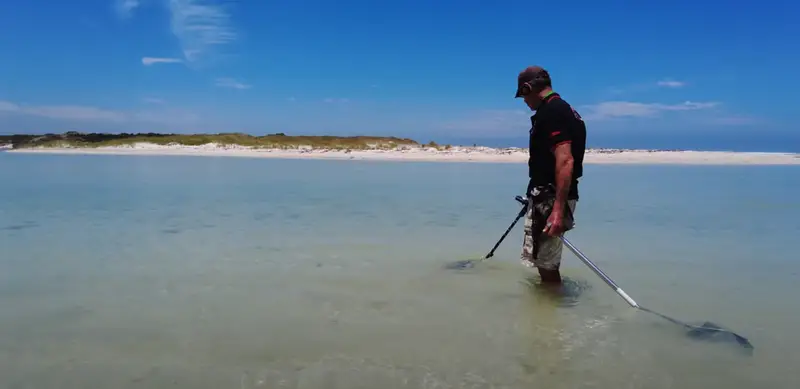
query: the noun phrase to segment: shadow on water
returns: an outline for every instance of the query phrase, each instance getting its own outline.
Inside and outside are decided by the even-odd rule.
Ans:
[[[676,330],[676,334],[682,334],[689,339],[701,343],[713,343],[733,345],[745,355],[752,355],[754,347],[747,338],[717,323],[707,321],[687,323],[643,307],[638,308],[643,313],[656,315],[649,317],[655,319],[659,327],[663,326],[672,327]],[[585,280],[574,279],[568,276],[562,275],[562,283],[557,285],[543,283],[540,277],[534,273],[526,274],[519,282],[527,295],[537,301],[554,307],[569,308],[577,306],[592,287],[591,283]],[[505,267],[486,261],[476,261],[467,266],[462,265],[468,261],[451,262],[443,268],[450,270],[457,270],[456,273],[469,274],[489,270],[497,266],[498,270]],[[662,336],[654,334],[652,336]]]
[[[695,341],[732,345],[736,346],[739,351],[748,356],[752,356],[754,347],[747,338],[717,323],[708,321],[698,322],[684,322],[644,307],[639,307],[641,311],[649,313],[661,318],[669,325],[674,325],[676,329],[683,332],[685,336]]]
[[[22,224],[18,224],[1,227],[0,226],[0,230],[9,231],[16,231],[33,228],[34,228],[40,225],[39,224],[35,222],[31,221],[28,221]]]
[[[540,277],[533,275],[529,275],[519,282],[532,294],[537,298],[553,302],[556,306],[565,307],[569,307],[576,306],[584,292],[590,289],[591,285],[587,282],[577,280],[564,276],[560,285],[552,285],[541,282]]]
[[[640,311],[652,314],[665,320],[667,325],[674,325],[677,331],[682,331],[685,336],[694,341],[732,345],[745,355],[752,356],[754,347],[747,338],[719,324],[708,321],[691,323],[683,322],[641,306]],[[538,276],[530,275],[519,281],[535,298],[551,302],[557,307],[572,307],[576,306],[584,293],[592,287],[588,282],[574,279],[564,276],[560,285],[543,284]]]

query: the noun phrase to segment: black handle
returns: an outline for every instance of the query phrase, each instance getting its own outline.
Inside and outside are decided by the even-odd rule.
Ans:
[[[510,232],[516,224],[525,214],[527,210],[527,207],[523,206],[514,220],[501,237],[496,243],[489,253],[483,258],[486,259],[493,257],[495,251]],[[524,205],[527,205],[527,201],[520,196],[516,196],[516,200],[520,202]]]

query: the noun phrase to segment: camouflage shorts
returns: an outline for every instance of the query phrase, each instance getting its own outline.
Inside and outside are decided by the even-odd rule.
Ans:
[[[533,215],[534,207],[529,207],[525,217],[523,247],[521,257],[522,264],[529,267],[535,267],[550,270],[556,270],[560,268],[563,244],[561,240],[556,237],[552,237],[537,230],[539,238],[539,249],[537,257],[533,259],[533,244],[534,240],[533,225]],[[568,200],[567,203],[574,214],[577,203],[577,200]]]

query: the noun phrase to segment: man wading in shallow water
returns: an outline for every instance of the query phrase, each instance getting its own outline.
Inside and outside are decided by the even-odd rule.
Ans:
[[[523,248],[521,258],[523,265],[537,268],[543,283],[556,284],[561,283],[560,267],[563,244],[558,236],[574,227],[573,213],[578,201],[578,178],[582,177],[586,137],[586,126],[580,115],[553,90],[549,73],[541,67],[532,66],[525,69],[519,74],[515,98],[522,97],[529,108],[536,113],[531,118],[529,153],[529,183],[525,194],[529,205],[525,220]]]

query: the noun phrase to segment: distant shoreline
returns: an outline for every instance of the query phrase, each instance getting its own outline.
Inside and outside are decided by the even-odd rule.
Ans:
[[[354,149],[328,148],[303,145],[287,148],[242,146],[233,144],[208,143],[194,146],[177,144],[160,144],[144,142],[138,142],[123,145],[90,147],[68,146],[38,146],[10,149],[6,149],[8,153],[68,154],[97,155],[184,156],[248,157],[255,158],[347,160],[460,162],[509,163],[525,163],[528,157],[526,148],[503,148],[451,146],[441,147],[414,144],[386,147]],[[800,154],[790,153],[753,152],[685,151],[633,150],[607,149],[588,149],[584,160],[585,164],[675,164],[698,165],[800,165]]]
[[[423,144],[413,139],[385,136],[323,136],[289,135],[280,133],[257,136],[240,133],[198,134],[124,133],[117,134],[99,133],[84,133],[71,131],[61,134],[20,135],[0,136],[0,149],[10,153],[91,154],[123,155],[198,156],[297,159],[396,161],[422,161],[506,163],[526,163],[528,156],[527,148],[495,148],[480,146],[462,146],[440,145],[433,141]],[[800,154],[790,153],[657,150],[588,149],[584,161],[588,164],[692,164],[719,165],[800,165]]]

